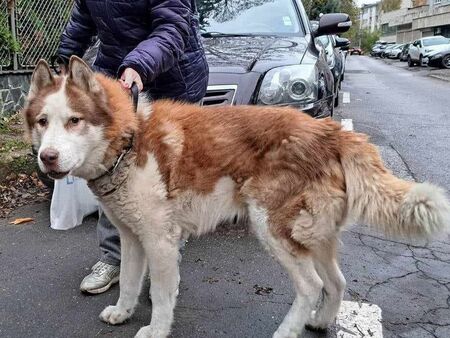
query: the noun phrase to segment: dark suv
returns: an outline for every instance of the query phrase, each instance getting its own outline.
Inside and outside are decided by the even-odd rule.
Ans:
[[[297,107],[315,117],[324,117],[332,115],[335,90],[333,76],[328,66],[324,50],[317,50],[313,38],[323,35],[328,35],[347,31],[352,24],[347,14],[326,14],[321,17],[317,29],[313,30],[301,1],[291,0],[259,0],[255,1],[241,0],[228,1],[222,0],[197,1],[202,35],[210,70],[208,90],[202,105],[258,104],[263,105],[289,105]]]

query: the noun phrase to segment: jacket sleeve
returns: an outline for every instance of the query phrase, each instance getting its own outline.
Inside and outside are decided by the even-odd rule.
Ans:
[[[95,24],[84,1],[82,0],[75,0],[73,9],[68,23],[61,37],[59,47],[56,54],[68,59],[71,55],[75,55],[82,57],[91,42],[92,37],[96,34],[96,29]]]
[[[118,76],[120,76],[125,68],[131,67],[138,72],[141,77],[144,84],[153,81],[157,76],[171,68],[183,53],[189,36],[191,15],[191,0],[149,0],[151,27],[152,29],[151,34],[126,56],[118,70]]]

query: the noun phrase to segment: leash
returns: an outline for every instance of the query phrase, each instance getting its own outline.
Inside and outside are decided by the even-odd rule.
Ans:
[[[131,88],[131,92],[135,114],[137,111],[139,95],[139,89],[136,83],[137,82],[133,82]]]

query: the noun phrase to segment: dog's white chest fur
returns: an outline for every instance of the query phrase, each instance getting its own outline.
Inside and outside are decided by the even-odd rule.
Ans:
[[[158,163],[151,153],[146,164],[143,168],[138,168],[133,165],[128,168],[122,168],[128,174],[125,182],[113,192],[100,198],[107,214],[137,234],[147,233],[148,229],[159,232],[159,228],[167,229],[167,227],[176,232],[175,228],[194,235],[200,235],[214,230],[216,226],[222,221],[244,213],[244,208],[235,199],[236,190],[235,182],[229,177],[224,177],[219,180],[211,193],[201,195],[193,191],[187,191],[180,193],[177,197],[169,199],[167,193],[167,188],[163,181],[162,176],[158,168]],[[116,184],[120,184],[120,178]]]

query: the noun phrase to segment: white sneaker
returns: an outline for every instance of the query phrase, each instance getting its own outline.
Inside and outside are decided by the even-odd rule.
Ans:
[[[96,294],[102,293],[108,290],[111,286],[119,281],[120,267],[112,265],[99,261],[92,268],[92,272],[87,276],[83,280],[80,285],[80,290],[87,293]]]

